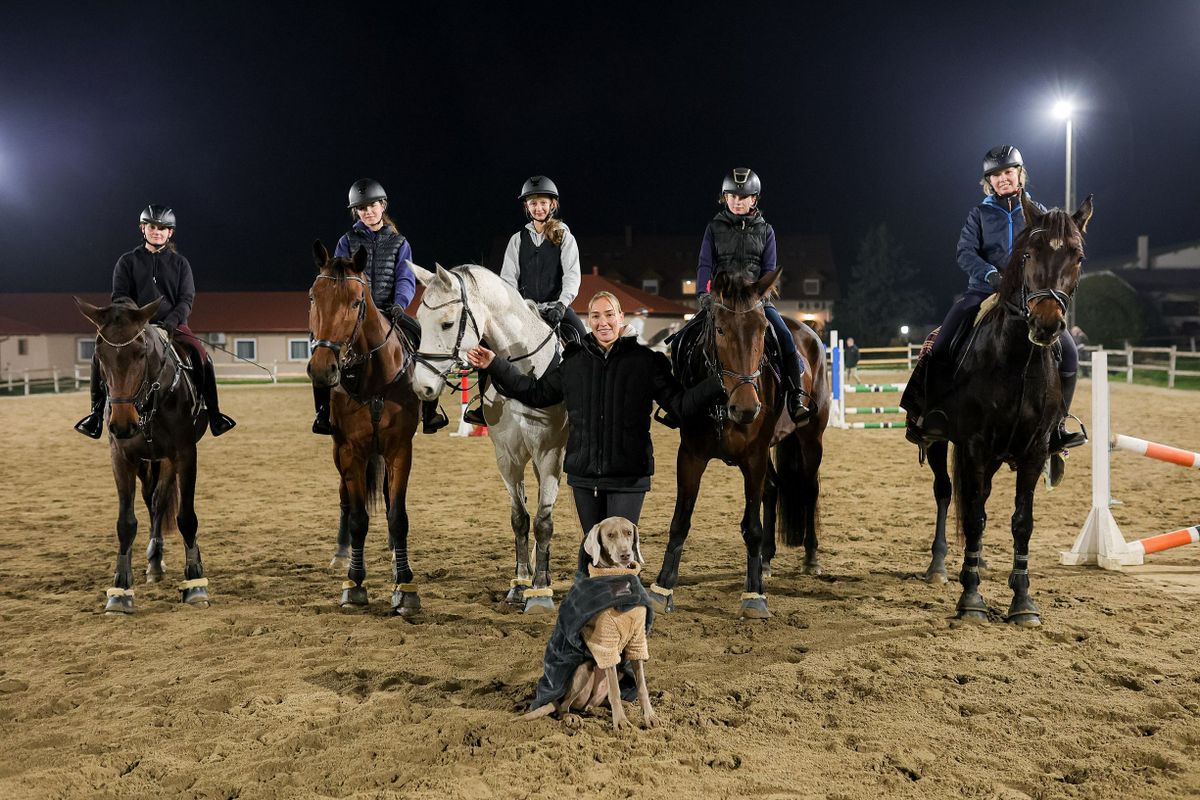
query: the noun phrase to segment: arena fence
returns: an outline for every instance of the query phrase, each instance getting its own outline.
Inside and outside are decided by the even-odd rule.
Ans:
[[[902,420],[866,421],[847,422],[847,416],[880,415],[896,415],[905,413],[901,406],[882,406],[847,405],[846,396],[853,394],[902,393],[907,384],[868,384],[847,382],[848,373],[844,361],[844,342],[839,338],[836,329],[830,332],[830,370],[832,377],[832,404],[829,424],[844,429],[881,429],[904,428],[906,423]],[[873,359],[867,362],[860,360],[859,364],[884,365],[911,369],[913,355],[909,346],[895,348],[871,348],[860,350],[860,354],[868,352],[881,353],[903,352],[907,354],[904,358],[885,359]]]
[[[1092,506],[1086,521],[1071,550],[1062,552],[1059,559],[1063,565],[1082,565],[1095,564],[1105,569],[1120,570],[1122,566],[1143,564],[1146,554],[1200,541],[1200,526],[1193,526],[1131,542],[1126,541],[1110,511],[1112,503],[1111,490],[1110,457],[1113,450],[1121,450],[1136,453],[1145,457],[1191,468],[1200,468],[1200,454],[1182,449],[1123,435],[1111,435],[1108,352],[1099,349],[1092,354],[1092,468],[1093,473]]]

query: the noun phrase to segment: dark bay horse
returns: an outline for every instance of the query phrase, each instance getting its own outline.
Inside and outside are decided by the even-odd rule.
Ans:
[[[368,254],[360,249],[352,259],[331,258],[321,241],[314,242],[314,260],[319,271],[310,290],[309,326],[314,343],[307,371],[314,385],[335,387],[331,397],[331,422],[333,429],[333,457],[340,476],[340,541],[348,537],[350,551],[349,566],[340,601],[342,608],[365,608],[368,604],[364,550],[369,520],[368,506],[378,497],[381,481],[384,485],[394,585],[391,598],[393,614],[412,616],[421,609],[418,591],[408,559],[406,496],[412,461],[412,441],[419,418],[419,405],[411,386],[412,351],[398,328],[375,306],[364,272]]]
[[[944,526],[952,493],[966,546],[960,580],[963,590],[956,607],[958,619],[986,621],[988,608],[979,590],[982,540],[993,477],[1003,463],[1016,471],[1016,508],[1011,520],[1014,560],[1008,583],[1014,594],[1005,620],[1027,628],[1040,625],[1040,613],[1029,592],[1028,547],[1032,532],[1034,491],[1048,456],[1050,433],[1058,422],[1062,402],[1059,372],[1052,347],[1065,327],[1065,313],[1080,276],[1086,226],[1094,211],[1090,195],[1073,215],[1058,208],[1041,214],[1033,202],[1023,199],[1025,226],[1013,245],[1010,261],[1003,273],[997,306],[974,328],[963,353],[955,358],[954,390],[943,403],[950,422],[950,440],[955,446],[952,485],[947,470],[948,443],[936,442],[925,449],[935,477],[934,491],[939,511],[927,579],[944,581],[947,546]]]
[[[714,281],[711,304],[696,346],[675,367],[684,385],[692,386],[712,373],[722,377],[729,399],[716,418],[682,424],[677,460],[677,495],[664,562],[649,595],[660,612],[673,610],[673,590],[679,578],[679,565],[707,462],[716,457],[741,469],[744,482],[745,505],[740,527],[747,554],[745,589],[741,597],[741,617],[761,619],[770,617],[762,582],[776,551],[774,528],[776,504],[781,535],[785,546],[805,546],[805,572],[817,572],[817,510],[819,494],[819,469],[823,453],[822,437],[828,421],[829,393],[821,341],[810,327],[789,322],[798,349],[809,366],[804,375],[805,388],[817,410],[802,427],[796,428],[785,410],[780,379],[766,355],[765,338],[769,323],[762,308],[781,271],[773,271],[756,280],[736,273],[722,271]],[[775,462],[772,466],[769,452],[777,442]],[[768,525],[764,531],[763,515],[764,495]]]
[[[105,611],[109,614],[131,614],[134,609],[131,557],[138,524],[134,508],[136,483],[141,482],[143,500],[151,515],[151,544],[146,578],[152,583],[162,578],[162,532],[177,526],[185,543],[184,581],[179,586],[182,601],[196,607],[208,607],[208,584],[196,539],[198,526],[194,505],[197,470],[196,442],[203,436],[209,422],[202,401],[180,360],[159,328],[146,325],[158,309],[158,300],[140,308],[128,302],[99,308],[75,298],[78,309],[97,327],[96,350],[101,376],[108,387],[110,407],[108,425],[112,467],[118,493],[119,509],[117,528],[119,547],[113,587],[108,589]]]

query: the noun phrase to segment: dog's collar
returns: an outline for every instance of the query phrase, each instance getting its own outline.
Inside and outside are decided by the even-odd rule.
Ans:
[[[641,568],[641,564],[634,562],[632,567],[628,568],[620,567],[599,567],[593,564],[588,564],[588,571],[589,577],[612,576],[639,575]]]

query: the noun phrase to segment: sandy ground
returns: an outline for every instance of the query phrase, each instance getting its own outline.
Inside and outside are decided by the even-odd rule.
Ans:
[[[821,578],[797,575],[800,553],[782,550],[767,586],[774,619],[753,624],[735,619],[745,557],[737,529],[741,494],[735,469],[710,466],[685,559],[676,614],[659,618],[651,639],[650,685],[663,729],[614,734],[605,711],[572,730],[557,721],[512,722],[531,695],[552,620],[525,617],[501,603],[514,561],[507,506],[488,440],[418,436],[410,500],[411,550],[426,609],[413,622],[389,617],[385,532],[377,526],[368,542],[370,613],[345,615],[336,608],[341,576],[328,567],[336,521],[336,479],[327,441],[309,434],[310,390],[296,386],[225,388],[225,406],[241,425],[224,439],[202,441],[198,513],[214,605],[205,611],[180,606],[174,586],[181,569],[181,543],[167,541],[168,581],[137,587],[137,615],[110,619],[101,612],[114,565],[116,504],[106,447],[70,432],[85,405],[82,395],[0,399],[4,455],[0,470],[0,797],[404,798],[671,797],[1174,798],[1200,795],[1200,632],[1189,604],[1200,596],[1200,549],[1184,548],[1151,557],[1152,565],[1124,574],[1058,566],[1058,551],[1070,546],[1090,506],[1090,453],[1078,450],[1063,488],[1038,497],[1030,574],[1045,623],[1040,630],[950,625],[959,587],[923,583],[933,512],[929,477],[899,431],[830,431],[826,437]],[[1129,539],[1200,522],[1198,473],[1120,453],[1114,469],[1115,515]],[[1200,450],[1200,394],[1115,385],[1115,430]],[[1013,478],[998,477],[985,549],[993,561],[982,590],[998,614],[1007,608]],[[651,576],[659,567],[673,500],[674,432],[655,426],[661,471],[643,518],[643,549]],[[557,507],[556,588],[566,591],[579,534],[567,491]],[[1078,410],[1089,412],[1085,381]]]

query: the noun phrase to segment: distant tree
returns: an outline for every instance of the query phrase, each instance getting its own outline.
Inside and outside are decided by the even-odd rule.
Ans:
[[[1136,291],[1127,283],[1109,271],[1083,275],[1077,288],[1074,300],[1075,308],[1075,323],[1086,333],[1090,345],[1103,345],[1107,347],[1121,347],[1126,341],[1137,343],[1146,333],[1146,315],[1143,304]]]
[[[919,286],[916,272],[904,256],[902,246],[892,238],[885,224],[880,224],[868,232],[860,244],[856,260],[851,269],[849,282],[842,282],[842,297],[836,309],[833,325],[841,336],[854,336],[860,345],[875,346],[886,345],[897,336],[901,325],[915,326],[929,316],[931,305]]]

